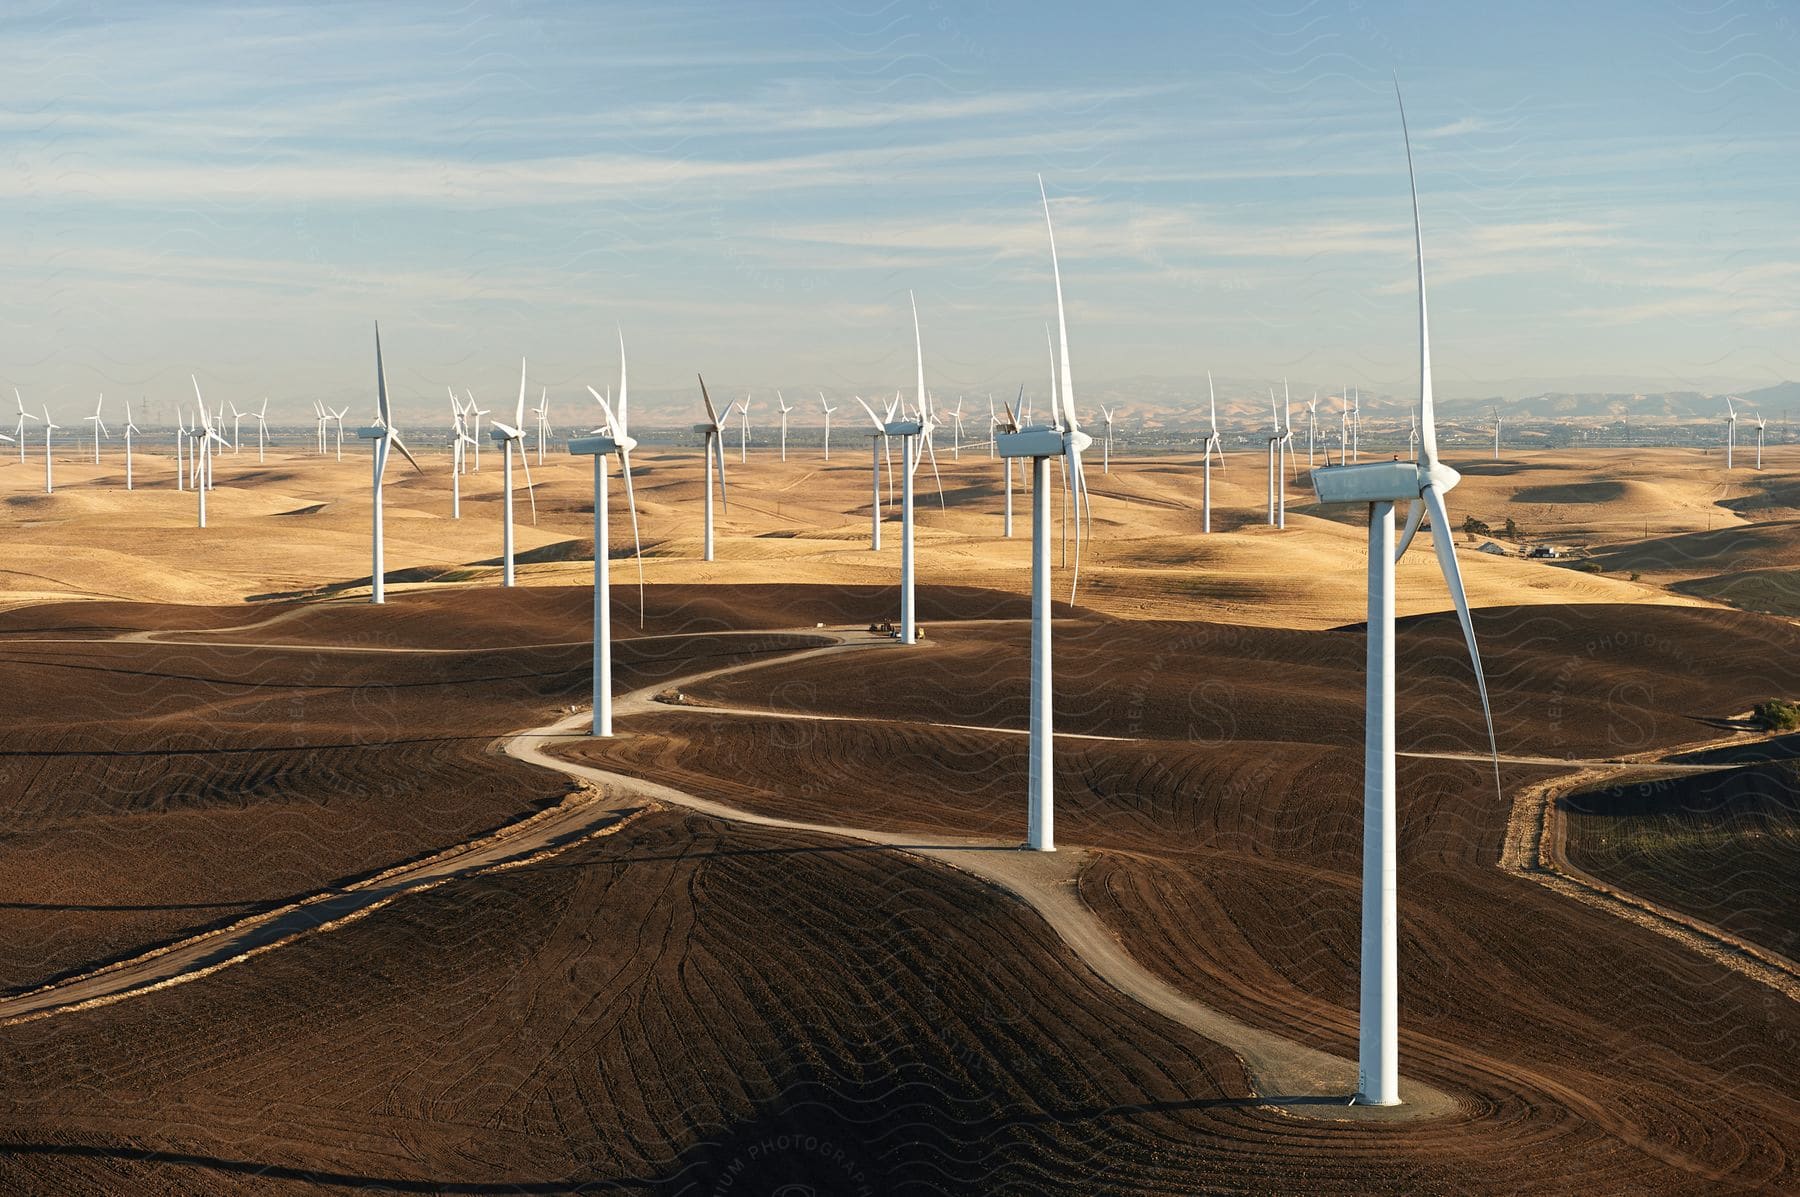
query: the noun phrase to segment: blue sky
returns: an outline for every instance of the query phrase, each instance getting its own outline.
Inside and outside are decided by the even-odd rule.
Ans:
[[[1614,387],[1726,389],[1800,376],[1800,4],[1550,6],[1290,2],[1253,7],[908,3],[647,5],[488,3],[12,7],[0,21],[1,269],[5,379],[35,400],[181,396],[190,369],[221,394],[301,410],[313,396],[362,404],[370,396],[370,320],[382,319],[392,385],[412,411],[436,410],[447,383],[491,399],[516,391],[519,356],[564,405],[617,375],[614,322],[625,325],[637,393],[686,397],[696,369],[724,389],[904,387],[912,375],[907,289],[917,294],[935,392],[1010,392],[1045,375],[1043,324],[1053,313],[1035,175],[1042,171],[1058,218],[1078,395],[1129,396],[1137,379],[1180,390],[1212,370],[1238,392],[1289,375],[1299,384],[1405,390],[1415,375],[1408,210],[1391,75],[1406,88],[1424,201],[1439,390],[1450,395]]]

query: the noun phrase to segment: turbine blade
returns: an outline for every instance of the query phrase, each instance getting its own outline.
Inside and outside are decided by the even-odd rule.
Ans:
[[[391,429],[393,425],[390,413],[388,393],[385,382],[385,373],[379,331],[379,322],[375,321],[375,349],[377,361],[378,391],[378,417],[382,425]]]
[[[723,431],[716,431],[712,438],[717,457],[719,489],[722,511],[729,512],[728,496],[725,472],[725,452],[723,444]]]
[[[617,429],[621,421],[615,420],[613,409],[604,397],[591,386],[586,387],[601,407],[606,423],[608,434],[616,437],[624,434]]]
[[[390,441],[413,466],[420,475],[424,474],[423,469],[412,455],[398,435],[390,433]]]
[[[1403,101],[1397,79],[1395,88],[1403,129],[1414,221],[1419,310],[1421,377],[1421,388],[1419,408],[1421,441],[1421,462],[1428,470],[1436,464],[1438,455],[1435,428],[1422,233],[1415,177]]]
[[[1443,499],[1435,486],[1428,485],[1421,491],[1421,506],[1427,506],[1433,523],[1433,542],[1440,567],[1456,609],[1470,657],[1480,697],[1489,740],[1497,795],[1503,799],[1497,748],[1490,703],[1465,590],[1456,555],[1447,512]]]
[[[535,527],[538,521],[537,510],[535,504],[535,493],[530,471],[528,457],[522,441],[508,440],[507,445],[509,450],[514,443],[518,445],[520,462],[523,468],[532,511],[532,521]]]
[[[628,497],[628,506],[631,514],[634,542],[634,555],[636,559],[640,588],[640,630],[644,628],[645,616],[645,585],[639,524],[628,452],[621,452],[620,456],[622,469]]]
[[[720,426],[719,417],[705,386],[703,376],[697,375],[702,393],[704,403],[710,419],[715,428]]]
[[[1411,503],[1405,526],[1395,553],[1396,563],[1404,556],[1420,527],[1427,506],[1421,501],[1416,500]],[[1434,522],[1434,540],[1439,532],[1437,526]]]
[[[525,411],[527,374],[526,369],[526,359],[522,357],[521,362],[521,382],[517,400],[514,424],[516,427],[523,428]]]
[[[617,410],[618,417],[617,432],[619,436],[628,435],[628,385],[625,348],[621,326],[618,330],[621,357],[620,386],[620,395]]]

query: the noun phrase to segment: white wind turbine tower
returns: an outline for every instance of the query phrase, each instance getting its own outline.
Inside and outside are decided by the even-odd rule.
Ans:
[[[991,449],[998,456],[998,436],[1020,432],[1022,418],[1017,412],[1022,411],[1023,389],[1021,385],[1019,400],[1021,407],[1016,409],[1011,405],[1003,404],[1004,416],[993,414],[991,407],[992,401],[990,396]],[[1003,537],[1009,539],[1013,538],[1014,524],[1014,506],[1013,459],[1001,457],[1005,474],[1003,518]]]
[[[128,491],[134,489],[133,466],[133,435],[139,431],[134,423],[128,399],[125,404],[126,422],[123,431],[125,445],[126,487]]]
[[[1494,432],[1493,459],[1497,461],[1500,456],[1502,418],[1497,405],[1492,405],[1494,420]]]
[[[1279,529],[1285,529],[1285,501],[1288,467],[1292,461],[1292,450],[1293,430],[1291,424],[1291,397],[1286,380],[1284,378],[1284,402],[1283,423],[1280,440],[1277,445],[1276,470],[1276,524]]]
[[[342,462],[342,455],[343,421],[349,410],[347,407],[330,412],[331,419],[336,422],[335,446],[336,460]]]
[[[547,387],[541,389],[540,404],[532,410],[535,418],[535,439],[537,460],[541,467],[543,460],[544,445],[551,432],[547,410]]]
[[[631,516],[640,587],[640,629],[643,625],[644,589],[641,548],[629,456],[637,443],[628,433],[628,393],[623,341],[621,332],[621,384],[617,413],[590,385],[589,389],[603,409],[606,427],[595,434],[570,440],[569,451],[575,455],[592,455],[594,462],[594,661],[592,703],[592,735],[612,736],[612,693],[610,593],[610,540],[608,526],[608,483],[604,459],[616,454],[619,458]]]
[[[330,418],[323,404],[315,399],[314,403],[316,415],[318,456],[324,457],[329,451],[327,430]]]
[[[1272,388],[1270,388],[1271,418],[1271,431],[1266,442],[1267,482],[1267,506],[1266,521],[1271,527],[1276,524],[1277,493],[1279,489],[1279,476],[1278,453],[1281,440],[1281,425]]]
[[[714,523],[713,498],[715,459],[716,463],[719,499],[722,510],[728,512],[728,501],[725,477],[725,454],[723,446],[724,423],[711,401],[702,376],[697,375],[709,423],[693,425],[693,430],[703,434],[706,465],[703,561],[714,561]]]
[[[262,464],[264,460],[266,437],[266,413],[268,400],[266,396],[260,409],[254,413],[249,413],[257,422],[258,452],[258,463]]]
[[[465,470],[468,446],[478,446],[478,442],[468,434],[464,419],[463,409],[452,392],[450,396],[453,416],[452,425],[452,518],[460,521],[460,475]]]
[[[1318,400],[1317,391],[1315,395],[1307,404],[1307,410],[1309,423],[1308,430],[1308,470],[1314,467],[1314,448],[1316,429],[1316,411]]]
[[[1360,393],[1359,388],[1353,388],[1350,412],[1351,436],[1351,461],[1360,462]]]
[[[515,581],[514,558],[514,501],[512,475],[512,450],[517,447],[520,464],[524,470],[534,526],[537,520],[534,488],[530,476],[529,463],[524,444],[524,429],[526,377],[526,359],[521,358],[521,381],[512,425],[490,420],[489,436],[501,447],[503,454],[503,512],[502,587],[512,587]]]
[[[18,407],[18,417],[15,435],[16,441],[19,447],[19,457],[21,465],[26,462],[26,423],[28,419],[38,419],[35,415],[28,413],[24,407],[18,390],[15,386],[15,400]]]
[[[785,463],[787,459],[787,448],[786,443],[789,412],[793,410],[791,406],[786,404],[782,393],[778,388],[778,397],[780,420],[780,460]]]
[[[198,527],[207,528],[207,513],[206,494],[212,483],[212,468],[213,444],[225,444],[224,440],[211,424],[197,378],[190,375],[195,389],[198,409],[195,422],[189,433],[194,443],[190,446],[190,466],[198,469],[194,478],[198,507]]]
[[[1762,467],[1762,461],[1766,421],[1759,413],[1756,417],[1757,439],[1755,468],[1760,471]]]
[[[47,494],[54,494],[53,475],[52,446],[51,433],[61,426],[53,424],[46,405],[44,412],[43,420],[44,430],[45,460],[45,489]]]
[[[1114,412],[1102,405],[1100,409],[1102,415],[1103,433],[1102,445],[1103,453],[1103,474],[1110,475],[1110,450]]]
[[[747,394],[744,399],[736,402],[735,406],[740,416],[740,465],[746,461],[748,429],[748,407],[749,395]],[[726,417],[729,418],[729,410]]]
[[[96,409],[93,415],[83,418],[93,426],[93,456],[94,464],[99,465],[101,460],[100,453],[100,441],[103,436],[109,436],[100,413],[103,406],[103,395],[101,395],[97,403]]]
[[[1210,432],[1203,451],[1203,533],[1211,533],[1211,466],[1213,455],[1217,454],[1222,471],[1224,467],[1224,454],[1216,420],[1216,396],[1210,369],[1207,373],[1209,388],[1209,410]]]
[[[960,440],[963,433],[963,426],[961,412],[965,397],[959,395],[957,406],[951,414],[951,419],[953,438],[953,461],[960,461]]]
[[[820,400],[824,418],[824,460],[829,463],[830,457],[830,442],[831,416],[837,409],[828,403],[821,390]]]
[[[177,457],[177,476],[178,492],[187,488],[187,449],[188,429],[179,404],[177,404],[177,433],[176,437]]]
[[[1726,397],[1728,414],[1725,424],[1725,442],[1726,458],[1725,467],[1729,472],[1733,467],[1733,460],[1735,445],[1735,432],[1738,418],[1732,397]]]
[[[990,415],[988,444],[990,460],[997,457],[997,448],[994,438],[997,434],[999,423],[993,404],[991,392],[988,396],[988,402]]]
[[[490,409],[480,409],[473,397],[472,392],[465,391],[469,403],[465,410],[467,416],[473,416],[474,422],[473,427],[468,430],[474,442],[475,449],[473,467],[473,472],[479,472],[481,461],[481,442],[480,425],[482,417],[490,415]]]
[[[921,335],[915,300],[909,291],[914,323],[917,372],[917,418],[889,419],[883,429],[888,435],[901,437],[902,446],[902,531],[900,614],[900,642],[909,645],[916,643],[914,473],[918,464],[921,439],[928,448],[934,422],[931,415],[929,398],[924,381]]]
[[[390,449],[396,447],[420,475],[424,473],[403,442],[395,425],[385,382],[385,373],[379,337],[379,325],[377,320],[375,327],[378,415],[375,425],[357,430],[357,437],[372,441],[372,547],[371,604],[383,604],[385,596],[383,477]]]
[[[1002,459],[1029,458],[1033,480],[1031,677],[1028,764],[1028,848],[1033,851],[1054,852],[1054,754],[1052,664],[1049,459],[1062,458],[1070,485],[1078,495],[1074,502],[1076,546],[1069,601],[1073,603],[1079,576],[1083,479],[1080,453],[1093,444],[1090,437],[1079,430],[1074,401],[1059,270],[1049,209],[1040,179],[1051,250],[1061,348],[1061,385],[1057,392],[1060,410],[1051,426],[1032,426],[996,437]]]
[[[237,455],[240,451],[241,439],[241,421],[243,414],[236,408],[234,400],[229,405],[232,417],[233,435],[231,439],[231,447],[233,455]]]
[[[857,401],[868,414],[873,430],[869,436],[869,526],[869,551],[876,554],[882,552],[882,448],[887,442],[887,423],[895,417],[896,403],[887,404],[886,418],[875,415],[875,409],[859,394]]]
[[[1499,785],[1498,758],[1486,688],[1443,495],[1460,481],[1458,473],[1438,460],[1432,390],[1422,242],[1408,138],[1407,153],[1414,214],[1419,293],[1421,462],[1393,461],[1315,470],[1314,486],[1321,503],[1366,505],[1369,513],[1366,721],[1365,740],[1363,880],[1358,1102],[1389,1106],[1400,1102],[1398,1061],[1397,804],[1395,773],[1395,733],[1394,568],[1427,514],[1431,517],[1433,546],[1467,643],[1488,728],[1497,789]],[[1402,500],[1411,504],[1405,532],[1396,551],[1394,504]]]
[[[1418,456],[1418,433],[1416,412],[1409,412],[1409,459],[1416,461]]]

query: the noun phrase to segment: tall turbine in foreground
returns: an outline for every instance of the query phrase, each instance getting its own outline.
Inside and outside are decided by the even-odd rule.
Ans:
[[[606,457],[618,455],[631,516],[640,587],[640,629],[643,622],[643,566],[629,456],[638,443],[628,435],[628,392],[623,340],[621,330],[621,384],[617,411],[590,386],[589,390],[604,411],[605,428],[596,434],[571,439],[568,446],[571,455],[592,455],[594,464],[594,556],[592,728],[593,736],[612,736],[612,691],[610,593],[610,540],[608,526],[608,483],[605,464]]]
[[[515,583],[514,556],[514,509],[512,451],[517,448],[520,464],[524,470],[534,525],[536,521],[535,494],[531,479],[528,459],[524,444],[525,391],[526,387],[526,359],[521,360],[521,381],[512,425],[490,420],[489,436],[501,447],[503,455],[502,489],[503,495],[502,586],[511,588]]]
[[[1216,398],[1212,376],[1208,370],[1210,431],[1203,452],[1203,533],[1211,533],[1211,466],[1213,455],[1217,454],[1222,471],[1224,467],[1224,454],[1216,420]]]
[[[706,470],[703,560],[711,562],[714,558],[714,522],[713,499],[715,456],[720,507],[728,512],[727,489],[725,479],[725,458],[723,444],[724,424],[711,401],[702,376],[698,376],[703,400],[709,423],[693,425],[694,431],[703,433]]]
[[[1421,460],[1417,463],[1395,461],[1323,468],[1313,472],[1314,487],[1321,504],[1366,504],[1369,515],[1367,649],[1361,969],[1358,1102],[1387,1106],[1400,1103],[1398,1062],[1397,807],[1395,763],[1394,571],[1397,557],[1404,553],[1426,514],[1432,519],[1432,542],[1467,643],[1488,728],[1497,788],[1500,773],[1486,688],[1443,495],[1460,481],[1458,473],[1438,460],[1432,390],[1422,240],[1403,106],[1401,113],[1412,193],[1419,293]],[[1394,503],[1411,501],[1405,532],[1396,551],[1394,540]]]
[[[385,382],[385,374],[377,322],[375,327],[378,415],[375,426],[357,429],[357,437],[372,441],[373,480],[372,485],[372,550],[371,603],[380,604],[385,601],[383,476],[390,448],[397,448],[421,475],[423,470],[407,449],[395,426]]]
[[[1053,456],[1063,459],[1070,488],[1078,495],[1073,504],[1076,534],[1074,570],[1071,575],[1070,603],[1074,601],[1079,575],[1083,479],[1080,453],[1093,444],[1089,436],[1079,430],[1075,409],[1062,294],[1049,206],[1039,178],[1049,234],[1061,345],[1058,407],[1052,426],[1033,426],[996,436],[997,451],[1009,463],[1017,457],[1030,460],[1032,477],[1032,596],[1031,677],[1028,762],[1028,848],[1033,851],[1054,852],[1054,758],[1050,535],[1049,462]]]

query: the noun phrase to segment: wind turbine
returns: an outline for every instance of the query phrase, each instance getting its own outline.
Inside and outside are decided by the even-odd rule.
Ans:
[[[1005,434],[1013,434],[1021,431],[1021,417],[1012,405],[1003,404],[1004,417],[994,414],[991,407],[992,401],[990,396],[991,450],[998,456],[998,436]],[[1013,460],[1001,457],[1005,473],[1003,520],[1003,537],[1009,539],[1013,537],[1014,511]],[[1022,404],[1023,387],[1021,386],[1019,399]]]
[[[746,459],[748,428],[748,407],[749,395],[747,393],[745,398],[737,402],[735,406],[740,416],[740,464],[744,463]],[[727,416],[729,419],[729,410]]]
[[[1110,475],[1110,449],[1114,412],[1102,405],[1100,409],[1102,415],[1103,433],[1102,445],[1103,453],[1103,475]]]
[[[526,360],[522,357],[520,387],[514,415],[514,422],[510,425],[497,421],[490,421],[489,435],[503,450],[503,512],[502,587],[512,587],[515,581],[514,560],[514,542],[512,450],[517,447],[520,463],[524,470],[534,525],[537,519],[535,499],[524,442],[525,393],[526,385]]]
[[[1224,467],[1224,454],[1216,420],[1216,396],[1210,369],[1207,373],[1209,388],[1209,410],[1210,432],[1203,451],[1203,533],[1211,533],[1211,465],[1213,454],[1217,454],[1221,471]]]
[[[1353,388],[1350,411],[1350,424],[1351,440],[1350,445],[1352,462],[1360,462],[1360,395],[1359,388]]]
[[[24,464],[26,460],[26,420],[38,418],[27,412],[23,405],[21,396],[15,386],[15,400],[18,407],[18,418],[15,435],[19,450],[20,463]]]
[[[186,489],[188,481],[187,477],[186,444],[188,437],[188,429],[179,404],[177,404],[177,475],[178,491]]]
[[[1063,458],[1070,485],[1079,495],[1084,488],[1080,453],[1093,444],[1089,436],[1079,430],[1075,409],[1062,293],[1049,207],[1039,178],[1050,242],[1058,315],[1061,381],[1057,399],[1061,409],[1051,426],[1032,426],[996,436],[999,455],[1009,463],[1016,458],[1030,459],[1033,483],[1031,676],[1028,763],[1028,848],[1033,851],[1054,852],[1054,744],[1053,721],[1049,469],[1050,457]],[[1075,499],[1076,550],[1069,598],[1072,606],[1079,578],[1081,502]]]
[[[336,422],[335,448],[336,460],[342,462],[343,421],[349,410],[347,405],[346,408],[330,411],[330,418]]]
[[[963,433],[963,426],[961,412],[965,397],[959,395],[957,407],[951,414],[951,418],[953,430],[953,460],[960,462],[960,439]]]
[[[52,441],[51,433],[61,426],[53,424],[46,405],[43,418],[44,430],[45,458],[45,489],[47,494],[54,494],[53,475],[53,466],[51,449]]]
[[[786,439],[787,435],[788,415],[793,408],[785,403],[785,399],[781,392],[778,388],[778,397],[780,420],[780,460],[785,463],[787,459]]]
[[[1735,432],[1738,418],[1732,397],[1728,396],[1726,400],[1728,411],[1726,422],[1726,436],[1725,440],[1726,458],[1726,468],[1729,472],[1733,467],[1733,457],[1735,445]]]
[[[460,521],[460,476],[466,465],[467,447],[473,445],[478,447],[478,442],[468,434],[461,405],[451,391],[450,398],[453,416],[452,427],[452,518]]]
[[[1291,422],[1291,395],[1286,378],[1284,379],[1283,422],[1281,437],[1277,446],[1276,476],[1277,508],[1276,524],[1279,529],[1285,530],[1285,499],[1288,469],[1293,457],[1292,445],[1293,433]]]
[[[1409,459],[1416,461],[1418,456],[1418,433],[1416,412],[1409,412]]]
[[[94,461],[95,465],[100,465],[100,441],[103,436],[109,436],[101,416],[101,412],[103,405],[103,395],[101,395],[97,403],[96,409],[93,415],[83,418],[93,425],[93,447]]]
[[[537,460],[541,467],[543,460],[544,444],[551,432],[547,416],[547,387],[541,389],[540,404],[532,410],[535,417],[535,435]]]
[[[1497,405],[1491,405],[1494,417],[1494,436],[1493,457],[1496,461],[1500,459],[1500,453],[1502,418]]]
[[[631,515],[640,586],[640,629],[643,624],[644,590],[641,548],[629,456],[637,443],[628,433],[628,394],[624,348],[621,329],[621,384],[616,419],[613,408],[590,386],[588,390],[602,406],[606,427],[600,434],[571,439],[569,453],[594,457],[594,598],[593,603],[594,651],[592,735],[612,736],[612,692],[610,594],[610,544],[608,526],[608,483],[604,459],[616,454],[619,458]]]
[[[900,642],[909,645],[916,643],[914,475],[918,460],[921,438],[928,447],[933,422],[924,377],[921,335],[915,300],[909,290],[915,332],[917,379],[917,418],[889,419],[883,429],[889,436],[900,436],[902,443],[902,535],[900,613]]]
[[[1762,467],[1762,460],[1766,422],[1759,413],[1756,417],[1757,439],[1755,468],[1760,471]]]
[[[198,466],[196,485],[198,509],[198,527],[207,528],[206,494],[212,484],[211,473],[212,445],[225,443],[219,433],[212,427],[196,376],[190,375],[195,389],[198,410],[195,423],[190,427],[189,434],[194,443],[190,446],[190,464]]]
[[[1366,722],[1365,737],[1363,875],[1358,1103],[1388,1106],[1399,1102],[1398,1069],[1397,801],[1395,775],[1395,732],[1394,569],[1427,513],[1431,517],[1433,546],[1467,643],[1487,724],[1498,789],[1499,766],[1486,687],[1443,495],[1458,483],[1460,474],[1438,460],[1432,390],[1422,240],[1403,105],[1401,109],[1414,214],[1419,296],[1421,460],[1417,463],[1393,461],[1320,469],[1311,475],[1319,502],[1338,505],[1366,504],[1369,514]],[[1405,500],[1412,505],[1397,552],[1394,541],[1394,503]]]
[[[867,402],[858,395],[856,399],[871,419],[873,428],[871,436],[872,464],[872,526],[871,551],[881,551],[882,504],[880,483],[883,446],[886,442],[888,423],[892,421],[896,413],[897,404],[890,403],[885,410],[884,416],[877,416]]]
[[[377,321],[375,326],[378,414],[375,426],[357,429],[357,437],[372,441],[372,547],[371,604],[383,604],[385,597],[383,476],[390,448],[397,448],[420,475],[424,472],[405,445],[395,425],[388,396]]]
[[[820,399],[825,421],[824,432],[824,460],[829,463],[830,457],[830,439],[831,417],[836,408],[828,404],[821,390]]]
[[[1271,527],[1277,524],[1276,509],[1280,478],[1280,470],[1278,462],[1279,446],[1281,442],[1281,426],[1272,387],[1269,392],[1271,407],[1271,430],[1266,443],[1267,475],[1267,510],[1266,521]]]
[[[266,396],[260,409],[254,413],[249,413],[257,422],[258,452],[258,463],[263,464],[266,439],[266,413],[268,400]]]
[[[465,391],[469,402],[465,414],[474,416],[474,426],[469,431],[475,445],[473,471],[479,473],[481,457],[481,443],[480,426],[481,418],[489,414],[489,409],[479,409],[471,392]]]
[[[1308,422],[1308,470],[1314,467],[1314,449],[1316,429],[1316,412],[1318,401],[1317,391],[1307,404]]]
[[[229,405],[233,423],[233,436],[231,440],[232,455],[236,455],[240,452],[241,438],[241,419],[243,414],[235,407],[235,402],[231,401]]]
[[[125,443],[126,484],[128,491],[134,489],[133,468],[133,435],[140,430],[134,424],[128,399],[125,404],[126,422],[123,432]]]
[[[330,418],[325,407],[321,402],[314,400],[316,417],[318,454],[322,457],[328,453],[328,436],[327,429]]]
[[[711,401],[702,376],[697,375],[709,423],[693,425],[694,430],[703,434],[706,465],[704,539],[703,560],[711,562],[714,558],[714,526],[713,497],[715,454],[720,507],[728,513],[728,502],[725,475],[725,460],[723,444],[724,424]]]

